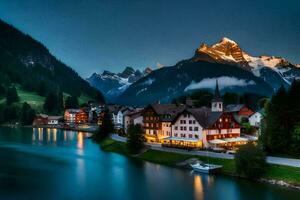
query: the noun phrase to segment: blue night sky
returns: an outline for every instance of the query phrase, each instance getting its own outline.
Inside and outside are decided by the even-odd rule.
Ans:
[[[285,57],[293,63],[300,63],[300,1],[296,0],[253,0],[249,1],[239,0],[209,0],[185,1],[167,0],[163,1],[151,0],[146,1],[142,0],[119,1],[115,0],[41,0],[0,0],[0,18],[27,33],[47,46],[50,51],[58,58],[76,70],[84,79],[94,72],[101,72],[105,69],[117,72],[128,66],[140,69],[150,66],[155,69],[158,62],[164,65],[172,65],[181,60],[191,57],[198,46],[203,42],[210,44],[215,43],[225,36],[234,40],[240,44],[241,48],[253,55],[265,54]]]

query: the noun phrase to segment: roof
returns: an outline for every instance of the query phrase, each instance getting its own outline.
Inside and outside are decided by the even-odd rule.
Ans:
[[[197,121],[202,127],[206,128],[210,127],[219,119],[222,114],[222,112],[212,112],[211,109],[210,109],[206,107],[202,107],[200,108],[194,108],[186,109],[179,113],[177,115],[174,119],[173,121],[176,121],[179,116],[185,113],[189,113],[194,116]]]
[[[138,109],[135,110],[126,112],[126,114],[124,115],[131,117],[129,118],[135,119],[141,116],[142,116],[142,110]]]
[[[81,111],[81,109],[68,109],[64,112],[75,113],[77,113]]]
[[[36,117],[47,118],[48,118],[48,115],[44,114],[37,114]]]
[[[214,140],[209,140],[209,143],[214,144],[222,144],[226,143],[226,141],[219,139],[212,139]]]
[[[246,138],[238,137],[233,137],[231,138],[223,138],[222,140],[226,141],[227,142],[245,142],[250,141]]]
[[[167,104],[163,104],[157,103],[159,104],[152,104],[151,106],[154,110],[160,117],[162,121],[167,121],[171,122],[177,115],[179,113],[183,111],[186,107],[185,105]]]
[[[246,105],[242,104],[229,104],[228,106],[227,104],[225,111],[228,112],[238,112]]]
[[[63,116],[48,116],[48,120],[59,120],[63,118]]]

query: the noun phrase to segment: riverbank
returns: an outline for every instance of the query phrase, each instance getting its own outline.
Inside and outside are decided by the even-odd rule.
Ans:
[[[209,162],[213,164],[223,165],[222,174],[233,176],[237,176],[235,168],[234,160],[218,158],[210,158],[202,156],[189,155],[183,154],[166,152],[155,150],[148,149],[148,150],[138,155],[134,156],[130,154],[127,148],[126,143],[113,140],[109,138],[100,143],[101,148],[105,151],[118,153],[138,159],[160,164],[166,165],[174,167],[179,167],[178,164],[188,159],[192,158],[196,158],[201,161],[205,162]],[[265,182],[282,186],[300,189],[300,168],[280,165],[268,164],[268,169],[266,174],[258,181]]]

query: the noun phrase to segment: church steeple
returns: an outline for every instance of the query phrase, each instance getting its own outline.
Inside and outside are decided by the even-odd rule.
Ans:
[[[220,94],[218,81],[216,78],[216,84],[214,98],[212,100],[211,104],[211,108],[212,112],[222,112],[223,110],[223,101]]]
[[[215,96],[213,97],[217,98],[220,98],[220,94],[218,82],[218,79],[216,79],[216,83],[215,92]]]

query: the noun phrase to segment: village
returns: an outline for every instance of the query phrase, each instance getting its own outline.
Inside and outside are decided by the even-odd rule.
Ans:
[[[122,136],[126,136],[128,128],[131,124],[141,124],[145,138],[147,143],[155,143],[165,147],[177,148],[190,150],[195,149],[208,149],[217,152],[225,152],[234,153],[239,146],[249,143],[256,143],[260,132],[260,125],[263,115],[263,111],[255,111],[243,104],[236,104],[224,105],[223,101],[220,95],[218,83],[216,83],[214,97],[211,102],[211,107],[195,107],[191,99],[187,98],[185,104],[164,104],[157,102],[144,107],[134,107],[111,104],[105,105],[98,105],[90,102],[88,106],[78,109],[66,109],[63,116],[51,116],[43,114],[38,114],[33,122],[33,127],[44,128],[59,128],[69,130],[75,130],[91,132],[96,131],[101,124],[105,112],[109,112],[116,133]],[[251,126],[254,131],[248,134],[243,125],[245,122]]]

